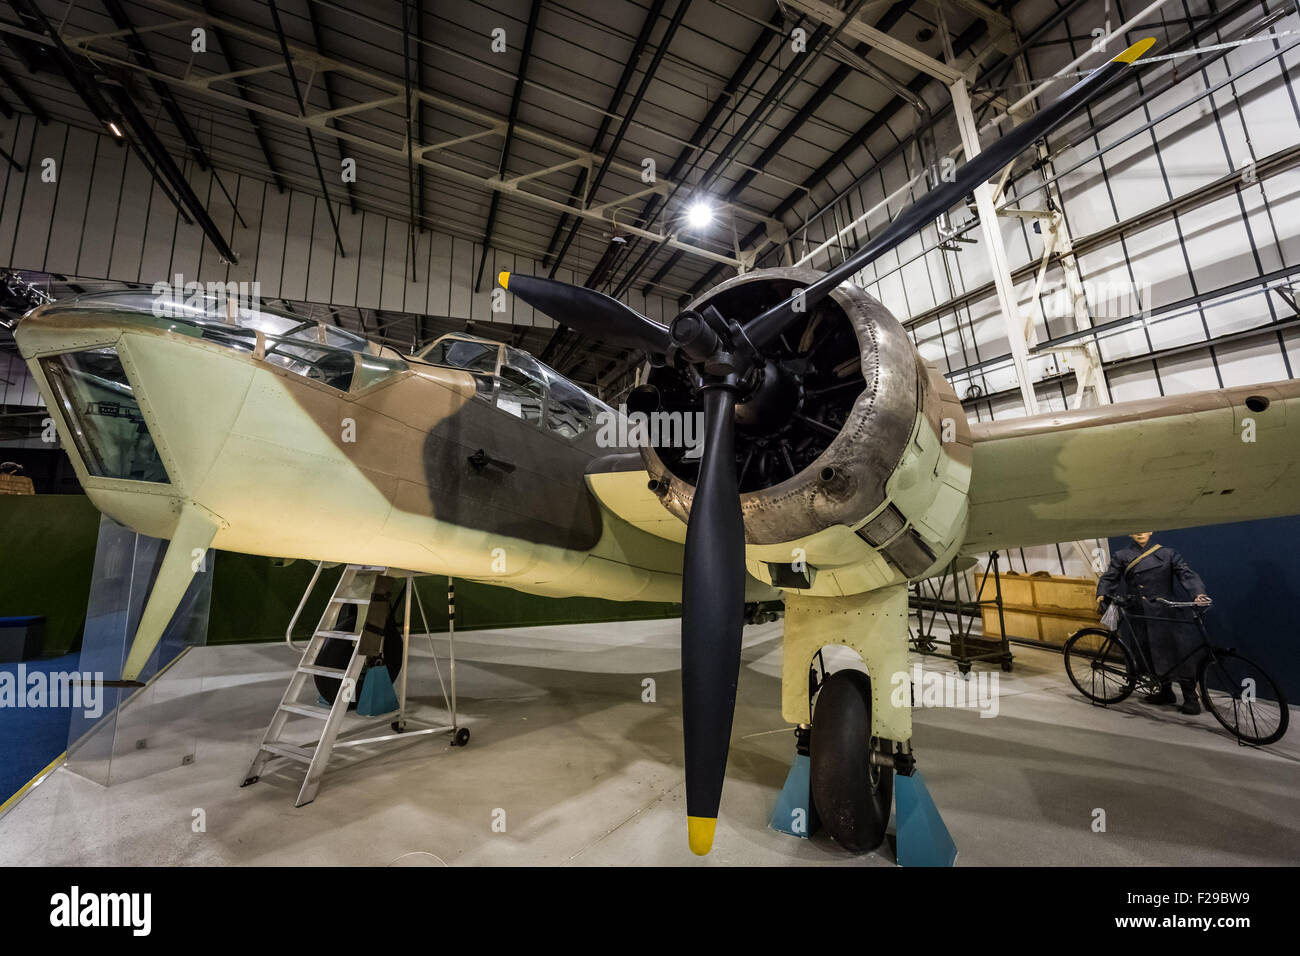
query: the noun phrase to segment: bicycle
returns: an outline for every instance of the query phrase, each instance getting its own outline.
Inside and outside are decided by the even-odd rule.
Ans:
[[[1202,643],[1185,655],[1165,673],[1157,673],[1135,637],[1130,618],[1168,622],[1169,619],[1134,614],[1118,601],[1119,621],[1115,632],[1102,627],[1086,627],[1072,634],[1064,644],[1066,670],[1074,687],[1094,704],[1106,706],[1124,701],[1137,687],[1154,694],[1162,684],[1171,683],[1180,667],[1195,655],[1204,655],[1197,669],[1196,689],[1204,705],[1223,727],[1243,743],[1262,747],[1280,740],[1289,726],[1289,712],[1284,692],[1264,669],[1232,649],[1213,645],[1203,619],[1209,605],[1155,599],[1169,608],[1191,608]]]

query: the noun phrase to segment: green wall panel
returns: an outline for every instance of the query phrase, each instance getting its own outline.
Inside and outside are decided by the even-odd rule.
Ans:
[[[83,627],[96,546],[99,513],[84,495],[0,495],[0,616],[39,615],[46,616],[45,647],[47,655],[64,654],[77,643]]]

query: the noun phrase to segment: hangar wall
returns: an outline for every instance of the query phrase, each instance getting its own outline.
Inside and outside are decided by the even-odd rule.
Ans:
[[[1049,139],[1052,150],[1079,137],[1079,144],[1061,151],[1047,169],[1054,176],[1222,81],[1230,80],[1218,91],[1058,180],[1063,212],[1076,248],[1094,325],[1156,308],[1158,321],[1132,323],[1099,344],[1113,401],[1290,378],[1300,363],[1300,315],[1265,285],[1300,278],[1300,110],[1292,72],[1300,64],[1299,15],[1293,10],[1270,29],[1277,37],[1230,48],[1202,70],[1187,71],[1185,58],[1151,64],[1136,83],[1113,91]],[[904,321],[923,355],[947,374],[961,396],[976,386],[982,396],[963,402],[972,421],[1024,415],[983,238],[975,227],[944,249],[934,224],[862,272],[862,283]],[[794,238],[794,258],[807,254],[897,191],[921,171],[912,137],[916,113],[904,108],[852,162],[859,170],[884,162],[865,179],[847,163],[815,200],[825,201],[843,189],[847,193]],[[1054,314],[1052,294],[1065,286],[1059,260],[1049,268],[1041,300],[1030,302],[1044,238],[1027,219],[1003,218],[999,223],[1013,273],[1023,270],[1015,286],[1041,343],[1074,331],[1073,315]],[[1265,12],[1282,7],[1276,2],[1237,4],[1190,0],[1167,3],[1143,22],[1164,23],[1172,37],[1187,31],[1186,19],[1230,13],[1220,26],[1195,38],[1197,48],[1220,44]],[[1104,9],[1090,4],[1043,35],[1027,61],[1033,80],[1045,79],[1086,51],[1081,38],[1103,25]],[[1074,389],[1073,374],[1063,374],[1051,352],[1029,359],[1041,411],[1065,409]],[[1011,557],[1014,567],[1088,574],[1083,558],[1067,547],[1030,548]],[[1023,164],[1006,188],[1010,201],[1026,208],[1042,208],[1041,175]],[[928,100],[939,119],[941,152],[959,141],[941,85],[930,83]],[[853,232],[854,245],[876,234],[910,199],[905,190]],[[1021,1],[1012,13],[1022,36],[1056,10],[1052,3]],[[1106,296],[1118,288],[1130,290],[1137,303],[1120,315],[1108,314]],[[809,263],[822,270],[838,263],[854,246],[834,243]],[[1113,3],[1112,28],[1146,5],[1130,1]],[[1170,88],[1139,109],[1125,108],[1135,97],[1168,84]],[[973,213],[953,212],[958,227],[973,225]],[[1282,157],[1276,175],[1267,175],[1267,158]],[[1144,214],[1149,218],[1129,228],[1117,227]],[[1182,198],[1187,208],[1161,211]],[[1013,85],[1011,98],[1028,91]],[[1234,289],[1215,300],[1215,290]]]
[[[415,281],[407,281],[408,233],[406,221],[367,211],[338,210],[343,252],[339,253],[323,199],[308,192],[277,187],[248,176],[224,172],[218,181],[192,161],[184,162],[185,176],[240,259],[228,267],[198,225],[185,223],[137,155],[112,136],[55,122],[43,126],[26,113],[0,125],[0,146],[24,166],[22,172],[0,163],[0,267],[58,273],[71,277],[150,284],[182,273],[187,281],[259,281],[263,300],[283,299],[503,324],[552,328],[555,324],[514,296],[501,296],[504,311],[493,312],[491,292],[499,270],[536,274],[537,260],[490,248],[481,291],[473,291],[482,245],[430,229],[416,234]],[[672,318],[676,306],[661,296],[632,291],[623,297],[629,305],[657,319]],[[54,159],[57,181],[42,181],[42,161]],[[555,277],[568,282],[581,281],[571,270],[560,269]]]

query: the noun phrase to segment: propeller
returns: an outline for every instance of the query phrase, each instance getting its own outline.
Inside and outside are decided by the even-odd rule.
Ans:
[[[514,274],[503,271],[497,276],[500,285],[542,313],[592,339],[656,354],[663,354],[670,345],[667,327],[642,315],[618,300],[589,288],[545,278]]]
[[[704,418],[703,455],[688,524],[683,561],[682,666],[686,793],[689,846],[696,855],[710,852],[725,774],[740,664],[745,582],[744,532],[735,461],[735,390],[724,385],[706,385],[703,390]]]
[[[760,388],[769,359],[763,353],[790,325],[809,314],[831,291],[955,204],[1102,91],[1155,43],[1153,37],[1140,41],[1080,81],[1056,100],[963,165],[952,180],[931,191],[901,213],[884,231],[831,272],[742,324],[712,308],[684,311],[667,327],[592,289],[546,279],[501,273],[500,284],[552,319],[593,338],[647,352],[654,361],[696,370],[704,411],[704,451],[689,515],[683,562],[682,679],[688,839],[693,852],[703,855],[711,850],[727,760],[739,671],[745,583],[745,541],[735,457],[736,406]]]

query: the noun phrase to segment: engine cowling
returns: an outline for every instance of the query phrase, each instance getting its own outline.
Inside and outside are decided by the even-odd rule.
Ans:
[[[750,574],[775,585],[817,593],[846,594],[928,575],[952,559],[965,534],[971,453],[969,432],[960,403],[944,378],[924,362],[901,326],[880,303],[856,285],[844,283],[786,332],[769,353],[760,377],[738,396],[736,455]],[[797,292],[822,274],[809,268],[780,268],[746,273],[720,284],[688,307],[698,311],[712,304],[725,317],[749,317]],[[642,457],[663,506],[683,520],[688,518],[699,454],[682,441],[662,441],[665,431],[642,447]],[[686,417],[700,412],[700,398],[688,371],[668,366],[649,368],[640,401]]]

